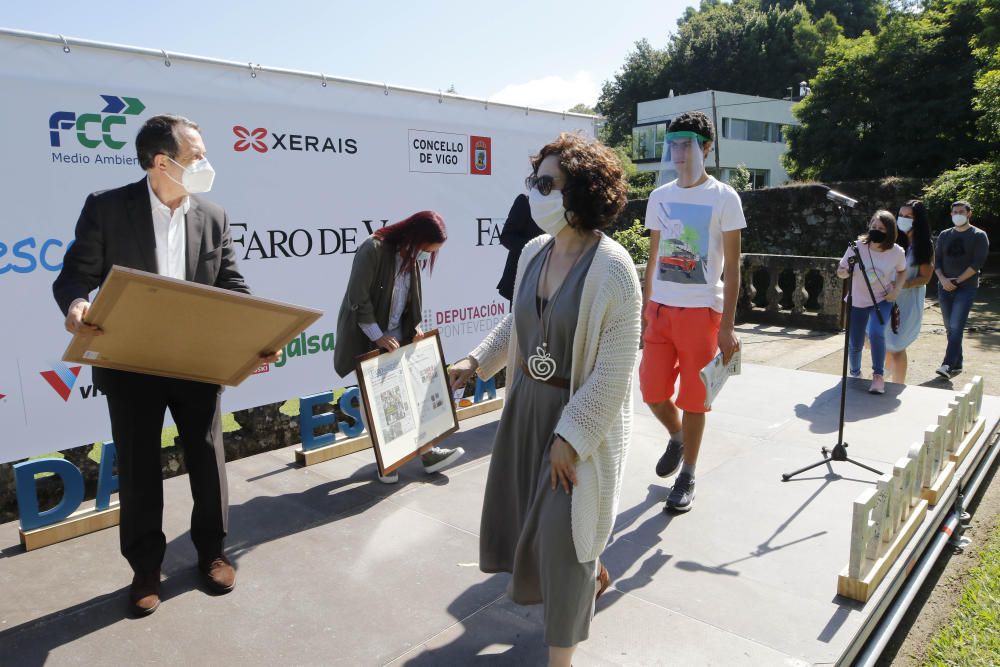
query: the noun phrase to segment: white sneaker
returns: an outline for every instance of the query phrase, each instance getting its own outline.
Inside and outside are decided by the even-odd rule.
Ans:
[[[945,379],[949,379],[951,376],[950,368],[948,364],[943,364],[935,371],[938,375]]]
[[[396,484],[399,478],[397,473],[391,473],[385,476],[378,474],[376,470],[376,474],[378,481],[384,484]]]
[[[459,447],[452,449],[434,447],[422,456],[422,460],[426,474],[432,474],[437,472],[460,459],[465,453],[463,448]]]

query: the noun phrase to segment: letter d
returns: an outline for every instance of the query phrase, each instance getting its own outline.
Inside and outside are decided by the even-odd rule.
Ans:
[[[117,459],[115,443],[109,441],[102,444],[96,495],[96,510],[106,510],[110,505],[110,497],[112,493],[118,490],[118,477],[113,474]]]
[[[84,487],[82,474],[71,462],[53,457],[22,462],[14,465],[16,493],[22,530],[31,530],[59,522],[71,515],[84,500]],[[61,477],[64,488],[63,498],[55,507],[44,512],[39,512],[35,474],[48,472]]]

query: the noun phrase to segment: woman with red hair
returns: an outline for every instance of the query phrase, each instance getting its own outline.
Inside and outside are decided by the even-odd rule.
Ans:
[[[338,318],[334,363],[337,372],[342,378],[354,370],[357,357],[378,348],[390,352],[421,337],[422,301],[420,274],[420,264],[424,262],[429,271],[433,269],[437,254],[447,239],[446,225],[440,215],[433,211],[421,211],[397,223],[379,229],[363,242],[356,253]],[[424,468],[428,474],[437,472],[460,458],[464,453],[463,448],[449,449],[436,447],[423,455]],[[395,473],[378,479],[385,483],[395,483],[399,479]]]

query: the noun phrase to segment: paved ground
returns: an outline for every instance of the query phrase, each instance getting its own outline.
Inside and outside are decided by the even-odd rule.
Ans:
[[[272,452],[230,463],[232,554],[240,569],[240,587],[224,599],[205,595],[191,567],[194,555],[187,533],[189,498],[184,477],[166,481],[168,542],[163,607],[149,619],[126,619],[122,599],[129,575],[117,552],[117,532],[109,530],[26,554],[17,545],[15,524],[0,525],[0,664],[276,664],[524,665],[544,663],[539,608],[521,608],[504,599],[505,575],[485,576],[476,567],[479,514],[496,415],[469,420],[455,437],[470,453],[462,464],[443,475],[427,477],[411,464],[397,488],[375,484],[370,451],[304,469],[294,468],[290,450]],[[590,637],[577,656],[576,665],[735,664],[820,664],[834,661],[860,627],[869,608],[835,597],[836,575],[846,562],[850,501],[872,481],[859,470],[819,471],[783,485],[777,474],[810,462],[835,439],[839,384],[828,372],[839,374],[842,338],[764,327],[742,326],[747,368],[723,393],[712,417],[712,440],[699,467],[698,508],[682,518],[660,512],[667,488],[649,469],[660,451],[662,433],[650,414],[640,406],[619,517],[605,558],[617,581],[601,603]],[[944,337],[933,334],[936,309],[930,308],[910,378],[930,386],[893,386],[878,400],[864,392],[867,382],[852,380],[848,397],[848,426],[853,455],[877,467],[892,461],[922,432],[926,415],[938,412],[951,392],[925,372],[938,364]],[[984,330],[969,337],[966,365],[969,377],[993,361],[981,359],[996,344],[995,331]],[[987,402],[993,422],[1000,413],[1000,400]]]

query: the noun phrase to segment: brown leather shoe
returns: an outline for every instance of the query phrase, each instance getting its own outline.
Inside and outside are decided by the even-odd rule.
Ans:
[[[136,616],[144,616],[154,613],[160,604],[160,573],[158,569],[153,572],[145,574],[135,574],[129,589],[129,599],[131,610]]]
[[[200,563],[199,568],[203,575],[206,584],[213,593],[220,594],[229,593],[235,587],[236,573],[235,569],[230,561],[224,555],[220,555],[210,560]]]

